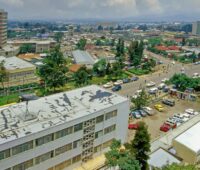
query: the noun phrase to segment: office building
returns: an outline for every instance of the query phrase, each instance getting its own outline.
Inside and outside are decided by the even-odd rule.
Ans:
[[[0,56],[0,62],[3,61],[4,61],[4,65],[6,72],[6,78],[4,83],[4,87],[8,87],[21,85],[28,84],[36,82],[38,82],[38,79],[35,74],[36,68],[37,67],[32,64],[17,57],[8,57],[8,58]],[[0,88],[1,86],[3,84],[0,84]]]
[[[200,21],[196,21],[198,22],[194,22],[192,26],[192,34],[195,35],[200,35]]]
[[[0,9],[0,49],[6,45],[7,39],[7,12],[3,11],[5,10]]]
[[[0,163],[1,169],[8,170],[22,170],[26,169],[31,170],[72,170],[76,167],[101,154],[108,149],[113,139],[120,139],[122,143],[126,142],[129,110],[129,103],[128,99],[94,85],[67,92],[65,92],[27,102],[0,108],[0,120],[1,124],[0,129]]]
[[[177,155],[183,159],[183,161],[192,164],[194,164],[200,161],[200,132],[200,122],[199,122],[193,126],[186,131],[181,134],[173,140],[173,147],[175,148]]]

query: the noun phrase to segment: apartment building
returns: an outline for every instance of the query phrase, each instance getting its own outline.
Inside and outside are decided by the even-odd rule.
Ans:
[[[4,47],[6,45],[7,39],[7,12],[3,11],[5,10],[0,9],[0,48]]]
[[[0,108],[0,124],[0,166],[2,170],[63,170],[61,169],[71,170],[83,164],[94,157],[104,153],[110,145],[113,139],[120,139],[123,143],[126,142],[129,110],[129,103],[128,99],[113,93],[95,85],[86,87],[67,92],[61,93],[31,101],[2,108]]]
[[[11,57],[7,58],[2,56],[0,56],[0,62],[3,61],[4,61],[4,66],[6,70],[6,80],[4,83],[4,87],[8,87],[21,85],[33,83],[38,81],[38,79],[35,74],[36,68],[34,65],[17,57]],[[1,84],[0,86],[1,88]]]

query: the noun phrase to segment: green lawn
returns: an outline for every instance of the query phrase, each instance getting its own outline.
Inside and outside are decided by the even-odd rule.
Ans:
[[[141,75],[148,74],[151,72],[148,70],[136,69],[134,68],[127,71],[131,72],[130,73],[140,76]]]
[[[19,101],[19,94],[14,94],[6,96],[1,96],[0,99],[0,106],[5,105],[12,103],[15,103]]]

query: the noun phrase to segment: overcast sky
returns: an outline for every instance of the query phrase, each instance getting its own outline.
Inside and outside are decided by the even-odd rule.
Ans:
[[[0,7],[8,11],[9,15],[9,19],[85,19],[89,18],[106,19],[134,18],[136,19],[145,18],[149,18],[153,20],[160,19],[164,20],[167,19],[187,19],[192,20],[200,18],[200,0],[0,0]]]

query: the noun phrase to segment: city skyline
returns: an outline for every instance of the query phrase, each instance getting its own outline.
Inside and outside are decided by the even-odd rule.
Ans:
[[[200,1],[196,0],[192,0],[190,1],[186,0],[182,0],[181,5],[179,0],[171,0],[167,1],[161,0],[105,0],[101,1],[93,0],[87,0],[87,2],[82,0],[72,0],[74,1],[66,0],[60,0],[56,1],[46,0],[45,1],[31,0],[27,1],[23,0],[0,0],[0,7],[6,10],[9,14],[9,19],[13,20],[17,19],[21,20],[26,19],[46,20],[44,19],[53,20],[58,19],[62,20],[85,19],[110,20],[119,20],[123,19],[139,21],[173,21],[177,20],[182,21],[182,20],[189,21],[199,20],[200,8]]]

